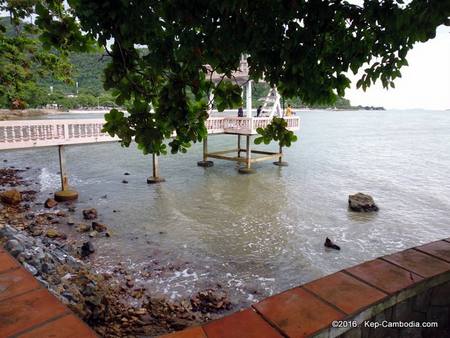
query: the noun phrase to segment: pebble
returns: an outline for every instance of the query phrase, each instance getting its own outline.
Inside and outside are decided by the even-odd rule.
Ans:
[[[96,222],[92,222],[92,229],[98,232],[102,232],[106,230],[107,230],[107,226],[104,224],[103,224]]]
[[[60,236],[59,232],[57,230],[53,229],[49,229],[48,231],[47,229],[46,236],[49,238],[56,238]]]
[[[52,208],[58,205],[58,202],[51,198],[48,198],[45,202],[44,204],[45,208]]]
[[[8,250],[12,256],[17,257],[24,249],[23,245],[17,240],[15,239],[11,239],[6,243],[5,247],[7,251]]]
[[[81,255],[82,257],[86,257],[90,255],[90,254],[95,252],[95,249],[93,244],[89,241],[84,243],[83,244],[81,247]]]
[[[87,232],[91,230],[91,226],[87,224],[83,223],[79,223],[81,224],[78,224],[77,229],[78,232]]]
[[[27,270],[34,276],[38,275],[38,270],[33,266],[25,262],[24,261],[23,265],[26,270]]]
[[[91,209],[86,209],[82,211],[84,219],[89,220],[91,220],[96,219],[98,214],[96,209],[94,208],[89,208]]]

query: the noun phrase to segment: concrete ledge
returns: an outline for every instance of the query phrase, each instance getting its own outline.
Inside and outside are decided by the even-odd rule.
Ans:
[[[160,177],[152,177],[154,176],[147,178],[147,182],[148,184],[152,184],[161,183],[166,181],[164,178]]]
[[[72,190],[62,190],[64,191],[59,191],[54,193],[54,197],[56,201],[61,202],[68,201],[72,201],[78,199],[78,194],[76,191]]]
[[[439,322],[439,328],[422,328],[429,331],[416,331],[414,336],[450,336],[450,239],[444,239],[382,257],[354,266],[267,298],[247,309],[197,327],[164,336],[177,338],[254,337],[355,337],[412,336],[411,328],[381,328],[375,333],[374,329],[366,326],[366,321],[377,322],[386,321],[409,321],[418,320]],[[339,321],[337,326],[333,321]]]
[[[252,174],[256,173],[256,170],[252,168],[250,168],[242,167],[238,169],[238,172],[241,174]]]
[[[197,164],[198,166],[203,167],[211,167],[215,164],[214,163],[213,161],[198,161]]]
[[[43,337],[78,337],[89,338],[98,337],[95,332],[91,329],[81,320],[73,314],[70,310],[51,294],[27,271],[11,256],[0,247],[0,337],[24,337],[28,338]]]
[[[285,167],[289,165],[288,162],[283,161],[281,162],[277,161],[272,163],[277,166]]]

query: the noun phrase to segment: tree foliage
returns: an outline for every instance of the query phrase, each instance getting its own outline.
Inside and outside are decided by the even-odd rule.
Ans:
[[[364,74],[356,85],[365,89],[379,79],[385,87],[393,86],[393,81],[401,75],[400,69],[407,64],[406,55],[414,44],[434,37],[437,25],[449,24],[450,0],[413,0],[407,4],[400,0],[365,0],[363,7],[339,0],[300,0],[294,1],[278,0],[230,1],[208,0],[171,0],[103,1],[69,0],[70,9],[64,8],[63,0],[46,0],[36,4],[37,22],[44,31],[41,37],[44,45],[80,51],[87,49],[90,39],[95,39],[107,50],[112,60],[105,72],[105,88],[114,90],[117,104],[127,103],[131,106],[129,117],[113,110],[108,116],[107,131],[123,139],[126,146],[133,137],[146,154],[166,152],[163,140],[176,132],[176,136],[170,144],[172,152],[185,151],[189,144],[207,136],[203,121],[207,118],[207,95],[212,90],[220,108],[240,103],[239,88],[231,82],[211,83],[206,65],[216,72],[230,76],[232,71],[238,68],[241,54],[249,55],[250,76],[254,81],[263,78],[271,85],[276,85],[284,97],[298,96],[306,104],[330,102],[343,95],[350,82],[348,76],[349,70],[356,74],[363,67]],[[144,46],[146,53],[139,52]]]
[[[42,48],[37,38],[41,32],[36,25],[29,22],[25,22],[21,20],[25,17],[30,17],[34,10],[34,7],[37,1],[29,0],[25,1],[15,0],[10,1],[0,1],[0,11],[6,11],[10,13],[9,17],[0,18],[0,101],[14,109],[18,109],[25,108],[30,99],[33,100],[40,96],[40,89],[37,85],[37,80],[42,77],[51,76],[62,81],[70,81],[71,67],[67,60],[64,53],[58,52],[55,48],[51,51]]]
[[[279,147],[289,147],[292,143],[297,141],[297,136],[291,131],[287,130],[287,121],[282,118],[278,117],[274,117],[269,125],[265,128],[257,128],[257,132],[261,135],[254,140],[255,144],[262,144],[260,143],[268,144],[272,141],[278,141]]]

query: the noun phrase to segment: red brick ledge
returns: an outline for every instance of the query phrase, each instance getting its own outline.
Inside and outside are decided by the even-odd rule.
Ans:
[[[427,289],[441,284],[450,280],[450,238],[427,244],[375,259],[332,274],[265,299],[249,308],[203,325],[166,335],[165,338],[221,338],[300,337],[335,337],[346,332],[349,328],[333,328],[331,324],[333,320],[350,319],[362,322],[390,307]]]
[[[48,338],[52,337],[65,338],[90,338],[98,337],[95,332],[76,316],[64,305],[52,295],[27,271],[11,256],[3,249],[0,246],[0,338],[18,337],[23,338]]]

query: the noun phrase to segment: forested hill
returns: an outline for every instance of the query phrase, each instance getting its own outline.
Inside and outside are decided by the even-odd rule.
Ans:
[[[40,84],[48,89],[52,86],[54,91],[59,91],[65,94],[76,94],[76,87],[75,83],[78,82],[79,92],[88,93],[97,96],[101,95],[104,91],[102,83],[104,69],[109,61],[109,57],[105,56],[100,53],[74,53],[69,56],[74,68],[74,85],[68,85],[62,82],[54,80],[50,78],[39,80]]]

